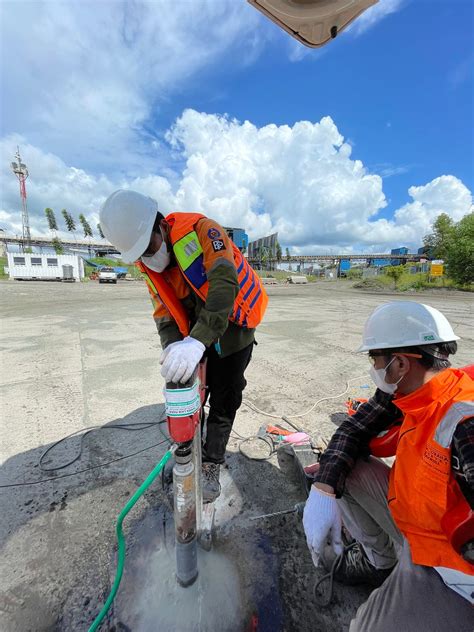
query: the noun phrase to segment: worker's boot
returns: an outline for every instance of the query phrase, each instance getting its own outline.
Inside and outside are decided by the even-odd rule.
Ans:
[[[220,465],[210,462],[204,462],[202,465],[202,495],[204,503],[209,503],[214,501],[219,497],[221,490],[221,486],[219,481]]]
[[[359,542],[353,542],[351,545],[344,548],[344,552],[340,555],[335,567],[334,576],[335,580],[347,585],[366,584],[373,586],[380,586],[391,573],[394,567],[386,569],[377,569],[368,559],[362,546]],[[322,555],[322,561],[325,566],[332,566],[331,562]]]

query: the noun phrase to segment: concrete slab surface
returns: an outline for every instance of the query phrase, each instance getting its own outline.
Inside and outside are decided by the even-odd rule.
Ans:
[[[26,483],[22,486],[1,488],[1,515],[0,630],[7,632],[87,631],[108,593],[115,568],[115,522],[118,512],[166,450],[161,425],[127,432],[109,428],[115,422],[135,424],[163,420],[163,381],[159,373],[159,343],[145,286],[140,282],[124,282],[117,285],[2,282],[0,286],[1,313],[1,454],[0,485]],[[460,367],[474,358],[474,301],[471,294],[447,291],[408,295],[355,291],[347,281],[267,287],[270,303],[247,374],[246,399],[266,413],[293,415],[306,411],[319,399],[332,396],[297,421],[309,431],[330,437],[347,396],[367,396],[371,391],[367,359],[353,353],[359,342],[364,321],[375,306],[390,299],[413,300],[433,305],[447,316],[462,339],[453,363]],[[268,462],[249,461],[239,453],[240,436],[250,436],[271,419],[243,405],[238,414],[222,478],[223,493],[217,504],[214,554],[222,557],[218,568],[234,568],[240,580],[239,596],[241,612],[259,623],[257,630],[331,632],[347,630],[350,619],[369,592],[336,585],[333,606],[320,609],[312,597],[312,585],[321,572],[313,567],[299,519],[292,515],[257,524],[249,519],[258,514],[289,508],[304,497],[296,479],[272,457]],[[171,515],[162,487],[156,483],[127,518],[128,556],[122,591],[103,629],[141,632],[183,630],[179,623],[158,627],[148,619],[132,618],[133,604],[144,601],[139,578],[148,577],[147,590],[161,591],[152,556],[172,540]],[[106,428],[85,437],[81,458],[71,466],[43,473],[38,462],[44,450],[66,435],[97,424]],[[60,466],[75,456],[81,440],[74,436],[52,450],[46,459],[47,467]],[[220,632],[227,630],[224,603]],[[210,629],[203,617],[200,630]],[[44,479],[50,479],[34,486],[27,483]]]

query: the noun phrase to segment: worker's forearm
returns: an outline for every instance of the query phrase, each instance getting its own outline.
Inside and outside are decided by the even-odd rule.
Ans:
[[[321,457],[319,469],[315,477],[316,482],[332,487],[338,497],[342,496],[346,478],[353,468],[358,457],[367,447],[370,439],[391,425],[400,416],[400,411],[393,405],[391,397],[378,390],[375,395],[368,402],[361,404],[356,413],[351,417],[346,418],[334,434],[327,448]]]
[[[155,319],[159,335],[162,348],[164,349],[170,344],[177,341],[182,340],[183,337],[180,332],[178,326],[174,320],[170,318],[171,319]]]
[[[234,302],[239,290],[239,286],[235,267],[226,260],[221,261],[208,274],[209,289],[205,305],[199,313],[197,321],[191,331],[190,335],[200,341],[207,347],[220,338],[226,330],[228,326],[228,320],[233,308]]]

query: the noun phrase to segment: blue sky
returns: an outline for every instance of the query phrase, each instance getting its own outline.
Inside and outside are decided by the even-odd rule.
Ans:
[[[443,173],[454,173],[473,191],[474,179],[472,126],[473,122],[473,2],[422,1],[401,3],[401,9],[379,23],[362,36],[338,38],[323,50],[304,49],[307,55],[297,63],[290,61],[286,47],[288,36],[272,25],[275,37],[254,65],[236,71],[230,77],[223,67],[206,77],[206,83],[194,82],[191,89],[168,104],[156,121],[164,121],[166,128],[186,106],[209,112],[217,110],[241,120],[248,119],[258,126],[274,123],[291,125],[300,120],[316,121],[328,114],[336,121],[341,133],[355,145],[355,155],[376,172],[398,168],[406,172],[387,180],[384,188],[394,208],[405,201],[407,188],[415,182],[424,183]]]
[[[221,222],[244,226],[253,238],[278,229],[282,243],[302,252],[377,249],[402,245],[417,246],[439,212],[445,211],[457,220],[472,209],[473,171],[473,3],[468,0],[383,0],[322,50],[305,49],[243,1],[221,2],[198,0],[191,2],[103,2],[98,9],[89,3],[5,2],[2,6],[3,45],[8,51],[19,41],[23,46],[14,71],[9,63],[2,70],[5,105],[1,134],[3,191],[0,226],[18,231],[17,191],[7,168],[14,145],[20,144],[31,173],[29,188],[33,231],[45,233],[44,206],[84,213],[95,223],[100,202],[114,189],[128,185],[156,197],[164,211],[195,210],[214,217]],[[32,19],[26,24],[18,15],[28,7]]]

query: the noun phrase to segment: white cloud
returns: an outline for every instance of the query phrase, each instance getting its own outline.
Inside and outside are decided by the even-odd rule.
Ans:
[[[291,39],[288,43],[288,57],[291,62],[297,62],[301,61],[310,55],[314,51],[310,48],[305,46],[298,41]]]
[[[391,177],[401,175],[407,173],[410,169],[411,165],[393,165],[389,163],[380,163],[374,166],[374,170],[378,172],[384,179]]]
[[[355,35],[359,35],[370,29],[387,16],[396,12],[401,9],[406,0],[379,0],[378,2],[363,13],[348,29]]]
[[[224,116],[202,113],[187,109],[165,136],[171,149],[184,163],[183,172],[159,176],[151,172],[138,177],[124,175],[119,177],[96,176],[84,170],[69,166],[55,155],[45,153],[15,135],[2,141],[1,153],[9,159],[19,142],[31,174],[28,184],[30,213],[33,231],[47,232],[43,209],[50,205],[58,214],[63,206],[74,214],[84,212],[94,226],[97,222],[99,205],[111,191],[123,187],[133,188],[156,198],[163,212],[180,211],[201,212],[225,224],[244,227],[253,239],[278,230],[282,244],[298,248],[300,252],[324,252],[343,248],[355,251],[363,249],[384,250],[392,246],[418,247],[437,215],[444,211],[456,220],[472,210],[472,194],[459,179],[451,175],[443,175],[422,186],[411,186],[408,193],[412,200],[394,212],[393,219],[379,218],[380,211],[387,206],[381,175],[368,172],[360,160],[352,158],[352,147],[346,142],[330,117],[325,117],[319,122],[300,121],[291,126],[269,125],[259,128],[247,121],[242,123]],[[9,161],[6,157],[2,163],[4,187],[0,221],[3,228],[17,230],[19,223],[17,183],[7,167]]]
[[[15,233],[21,233],[21,214],[18,182],[10,170],[9,165],[14,156],[16,146],[20,145],[22,158],[28,165],[30,176],[27,181],[28,205],[31,230],[37,234],[47,233],[47,226],[44,214],[45,207],[53,207],[57,220],[61,220],[60,213],[62,208],[66,208],[77,217],[81,212],[89,217],[90,221],[97,223],[97,211],[105,195],[117,188],[108,178],[102,175],[96,176],[77,168],[66,165],[58,156],[45,152],[30,144],[20,135],[10,135],[0,141],[0,152],[1,160],[0,175],[3,186],[1,191],[2,199],[0,221],[0,226]]]
[[[360,162],[350,160],[351,147],[345,143],[331,119],[326,117],[316,124],[305,121],[296,123],[293,127],[269,125],[259,129],[247,121],[241,124],[236,120],[186,110],[167,136],[174,147],[180,147],[187,162],[176,198],[181,210],[219,213],[223,221],[244,224],[253,237],[276,227],[285,236],[284,241],[296,244],[307,242],[310,233],[330,235],[334,230],[334,219],[355,212],[362,215],[364,208],[379,208],[385,204],[380,178],[366,173]],[[316,217],[319,230],[314,231]],[[347,187],[340,186],[345,180]]]
[[[466,214],[473,210],[471,193],[458,178],[451,175],[444,175],[436,178],[424,186],[411,186],[408,192],[413,200],[396,211],[394,218],[398,228],[413,225],[427,232],[431,224],[439,214],[445,212],[457,222]]]
[[[129,172],[139,173],[160,166],[160,130],[149,123],[159,111],[160,104],[176,91],[181,91],[195,79],[200,71],[222,63],[238,47],[239,55],[232,55],[229,66],[250,63],[263,45],[264,36],[255,37],[258,14],[245,3],[232,0],[199,0],[176,2],[157,0],[91,2],[85,0],[80,2],[43,1],[2,3],[2,52],[0,59],[2,78],[2,134],[20,133],[34,144],[63,157],[67,162],[95,171],[118,171],[126,160]],[[152,140],[157,142],[158,150],[153,150]]]
[[[170,182],[165,177],[150,175],[136,178],[124,176],[113,179],[104,175],[95,175],[84,170],[67,165],[57,156],[47,153],[28,143],[20,135],[11,135],[0,141],[0,154],[1,158],[0,177],[4,184],[1,191],[0,218],[0,227],[16,234],[21,234],[21,214],[18,182],[10,170],[9,165],[14,155],[17,145],[21,146],[22,160],[27,163],[30,175],[27,184],[29,217],[32,234],[48,234],[48,229],[44,213],[45,207],[53,207],[60,228],[64,223],[60,212],[65,207],[77,220],[79,213],[85,213],[94,231],[99,219],[99,209],[105,198],[116,189],[129,187],[152,196],[159,201],[163,208],[171,208],[174,202]]]

